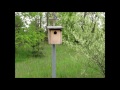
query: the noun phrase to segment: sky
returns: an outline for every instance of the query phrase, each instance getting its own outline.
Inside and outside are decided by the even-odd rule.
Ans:
[[[28,17],[24,18],[24,16],[21,16],[22,19],[26,27],[28,28],[30,23],[31,23],[32,19],[31,19]],[[45,28],[46,24],[46,23],[41,26],[45,29],[47,28]],[[43,19],[41,20],[45,22],[46,18],[41,18]],[[43,17],[45,16],[45,12],[43,12]],[[20,15],[22,15],[21,12]],[[27,23],[28,24],[25,23],[26,21]]]

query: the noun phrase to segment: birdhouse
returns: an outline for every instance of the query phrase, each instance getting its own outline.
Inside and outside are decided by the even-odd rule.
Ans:
[[[48,43],[51,44],[62,44],[62,26],[47,26],[48,32]]]

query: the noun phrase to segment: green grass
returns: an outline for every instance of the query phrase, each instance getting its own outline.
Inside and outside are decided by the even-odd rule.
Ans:
[[[100,71],[97,65],[93,63],[90,62],[85,56],[80,53],[77,53],[73,50],[75,49],[71,49],[64,45],[56,45],[56,74],[57,78],[104,78],[100,72]],[[19,48],[16,53],[15,64],[15,78],[51,78],[52,68],[51,69],[52,51],[52,45],[45,44],[45,48],[44,50],[45,56],[41,57],[32,57],[30,51],[32,50],[25,48]]]

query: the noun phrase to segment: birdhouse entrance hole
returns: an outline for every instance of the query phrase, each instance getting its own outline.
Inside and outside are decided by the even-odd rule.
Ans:
[[[54,30],[54,34],[57,34],[56,30],[55,32]]]

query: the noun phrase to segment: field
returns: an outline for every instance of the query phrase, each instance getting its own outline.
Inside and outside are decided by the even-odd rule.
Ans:
[[[102,74],[101,74],[99,69],[97,65],[89,60],[83,55],[79,52],[79,53],[74,51],[74,49],[71,49],[65,45],[56,45],[56,74],[57,78],[104,78]],[[52,45],[45,44],[45,46],[44,51],[45,55],[41,57],[32,57],[30,51],[31,53],[31,49],[30,48],[26,48],[20,47],[20,48],[16,50],[15,59],[15,78],[51,78],[52,70],[51,66],[52,54]]]

